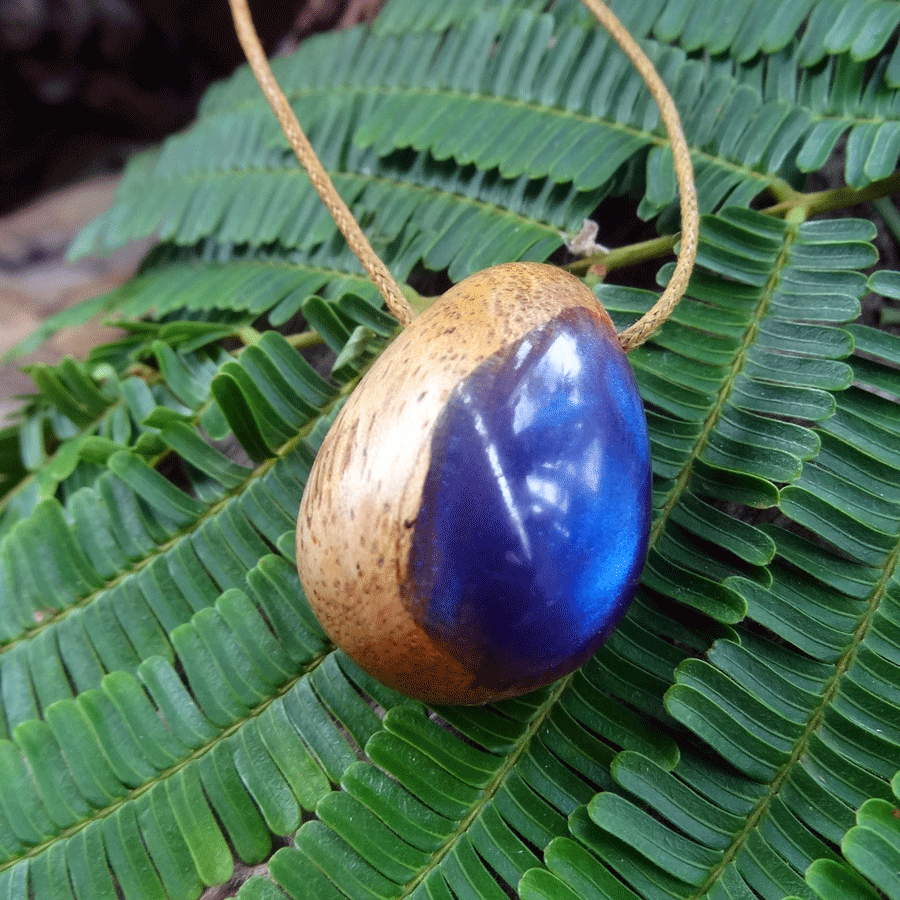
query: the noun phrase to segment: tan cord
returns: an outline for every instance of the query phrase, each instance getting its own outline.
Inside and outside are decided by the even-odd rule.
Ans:
[[[681,245],[675,269],[667,286],[655,305],[636,322],[619,334],[619,341],[626,352],[640,345],[656,331],[668,317],[686,290],[696,257],[699,227],[699,214],[691,160],[688,147],[684,137],[679,116],[673,100],[652,63],[627,30],[605,4],[597,0],[582,0],[627,56],[643,79],[655,100],[672,147],[676,175],[680,196],[681,224]]]
[[[627,56],[643,79],[655,100],[672,146],[676,176],[680,194],[682,227],[680,251],[672,277],[656,304],[639,320],[619,334],[619,341],[626,352],[642,344],[669,316],[686,289],[696,256],[699,225],[699,215],[690,156],[674,101],[651,62],[618,19],[601,0],[582,0]],[[264,94],[297,157],[351,248],[382,295],[389,309],[402,325],[408,325],[414,314],[391,273],[375,253],[354,217],[337,192],[305,135],[272,72],[253,25],[246,0],[229,0],[239,41]]]
[[[353,251],[384,299],[388,308],[404,327],[412,321],[414,313],[393,276],[371,246],[355,218],[339,195],[309,142],[285,96],[274,77],[254,27],[246,0],[229,0],[239,41],[266,99],[276,116],[291,146],[317,192]]]

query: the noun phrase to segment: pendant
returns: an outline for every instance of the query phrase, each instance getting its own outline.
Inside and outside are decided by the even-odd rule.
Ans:
[[[554,266],[513,262],[479,272],[456,285],[409,325],[366,374],[334,423],[315,461],[300,508],[297,536],[298,570],[312,608],[331,639],[365,670],[400,693],[431,703],[475,704],[516,696],[549,683],[581,666],[609,636],[635,595],[647,549],[650,518],[650,457],[646,421],[634,377],[607,313],[584,283]]]

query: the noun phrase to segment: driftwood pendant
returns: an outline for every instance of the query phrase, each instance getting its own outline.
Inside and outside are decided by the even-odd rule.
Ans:
[[[634,377],[608,316],[587,286],[558,268],[541,264],[509,263],[478,272],[452,288],[404,330],[367,373],[336,420],[317,457],[300,508],[297,535],[297,568],[313,609],[333,641],[374,677],[402,693],[432,703],[477,704],[523,694],[578,668],[605,641],[633,599],[646,553],[650,516],[650,458],[646,422]]]

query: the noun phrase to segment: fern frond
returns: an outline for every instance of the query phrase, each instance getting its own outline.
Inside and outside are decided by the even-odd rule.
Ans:
[[[719,763],[685,752],[670,775],[636,754],[622,753],[610,769],[623,794],[599,794],[587,807],[588,816],[571,825],[575,835],[642,896],[653,896],[648,883],[662,884],[671,896],[710,896],[727,884],[729,892],[754,890],[764,896],[812,896],[803,873],[835,873],[831,848],[854,824],[853,810],[891,800],[889,781],[895,770],[900,731],[888,724],[896,709],[896,643],[885,644],[878,623],[895,619],[900,505],[870,495],[845,475],[859,455],[859,441],[826,441],[853,392],[838,394],[838,413],[821,424],[822,451],[805,462],[802,475],[781,492],[781,510],[836,544],[837,554],[780,528],[765,529],[778,548],[769,586],[740,576],[727,581],[747,602],[747,620],[736,627],[740,641],[717,640],[703,660],[685,660],[675,669],[675,684],[665,695],[666,711],[720,755]],[[862,366],[890,379],[895,369],[873,364],[870,354],[893,364],[898,357],[898,341],[854,327],[853,333],[867,354]],[[870,396],[868,422],[891,423],[895,402]],[[765,625],[803,654],[755,636],[752,621]],[[733,773],[726,780],[711,775],[713,764]],[[855,491],[855,505],[841,502]],[[658,821],[651,820],[644,808],[652,809]],[[641,862],[652,862],[652,875]]]
[[[142,424],[147,411],[158,405],[168,406],[180,412],[187,410],[182,400],[156,377],[145,378],[128,372],[123,365],[118,373],[109,363],[102,365],[92,359],[82,364],[68,358],[57,367],[45,365],[29,369],[40,390],[20,409],[18,431],[21,461],[30,474],[22,480],[0,500],[2,514],[0,535],[33,510],[36,504],[61,492],[67,494],[91,483],[103,471],[107,458],[116,450],[135,446],[143,456],[150,458],[159,451],[151,432]],[[196,379],[211,378],[206,359],[193,357],[188,364],[194,366]]]
[[[241,572],[294,529],[291,510],[300,500],[291,474],[304,465],[298,451],[255,471],[231,462],[196,434],[197,418],[154,403],[148,391],[141,421],[148,426],[154,452],[150,463],[175,454],[195,496],[175,486],[149,465],[139,442],[135,450],[107,448],[104,471],[92,485],[72,491],[63,507],[54,497],[43,501],[2,540],[5,652],[0,663],[0,680],[4,685],[4,720],[6,734],[25,718],[40,716],[53,701],[93,688],[106,672],[134,671],[143,659],[158,653],[171,659],[172,650],[166,634],[212,602],[223,589],[245,585]],[[313,421],[321,404],[332,402],[336,393],[274,332],[247,351],[241,363],[226,361],[206,384],[176,379],[179,357],[163,345],[159,350],[176,390],[205,406],[198,419],[220,438],[234,430],[251,455],[271,459],[273,444],[281,448],[289,429],[294,446],[297,431]],[[216,561],[213,548],[225,540],[234,556]],[[41,684],[41,673],[55,672],[52,686]],[[88,666],[78,664],[79,656],[89,649]],[[287,409],[278,399],[286,394],[294,399]],[[39,665],[32,656],[36,646],[42,647]],[[218,402],[210,404],[210,390]]]
[[[411,93],[397,89],[406,83],[400,60],[421,52],[419,36],[404,42],[367,39],[372,48],[349,73],[339,61],[345,55],[332,46],[331,67],[336,81],[325,88],[311,87],[288,66],[279,74],[314,142],[334,149],[322,155],[344,197],[376,216],[369,228],[375,234],[398,235],[404,221],[380,223],[384,205],[408,209],[411,201],[393,197],[389,188],[397,175],[430,191],[441,190],[444,207],[451,195],[479,192],[485,169],[497,165],[503,178],[491,179],[499,206],[527,215],[533,207],[521,196],[531,178],[546,176],[594,199],[632,153],[663,140],[654,134],[657,116],[637,77],[595,34],[590,50],[592,66],[585,66],[579,46],[590,33],[572,29],[561,37],[551,58],[544,60],[553,20],[520,16],[503,45],[505,56],[486,70],[484,86],[481,82],[497,21],[480,21],[468,32],[453,33],[427,67],[427,78]],[[299,174],[259,102],[240,103],[244,80],[232,107],[201,119],[189,134],[170,143],[158,159],[148,158],[130,168],[113,209],[79,238],[74,251],[111,247],[161,228],[161,237],[192,244],[215,228],[219,239],[260,245],[273,240],[308,251],[335,233],[311,189],[298,189]],[[430,147],[432,156],[379,158],[348,146],[360,115],[371,122],[373,114],[391,146]],[[447,131],[450,122],[475,115],[510,130],[520,118],[531,116],[531,128],[521,132],[535,140],[550,128],[558,131],[550,145],[529,147],[489,140],[483,129],[468,127]],[[709,209],[748,178],[756,187],[744,189],[750,199],[771,181],[728,162],[707,187]],[[584,73],[570,89],[566,113],[554,109],[553,89],[576,63]],[[500,98],[528,99],[537,68],[552,65],[555,75],[545,81],[536,109]],[[620,112],[625,113],[632,96],[639,101],[624,123],[603,122],[616,114],[602,100],[622,78]],[[568,210],[569,202],[556,202],[553,225],[567,229],[578,227],[586,209]],[[579,86],[599,78],[595,66],[607,64],[590,103],[601,107],[584,110]],[[408,120],[439,126],[443,140],[426,131],[420,140],[408,132]],[[434,163],[449,156],[480,165],[475,172]],[[221,147],[221,159],[205,156],[203,168],[196,168],[198,146]],[[687,111],[694,107],[697,79],[688,82],[692,95],[679,98]],[[446,142],[476,139],[480,147],[456,147]],[[668,69],[673,71],[685,63],[677,54],[668,58]],[[484,99],[453,94],[474,89],[484,90]],[[370,123],[356,140],[375,141]],[[344,52],[355,50],[360,38],[345,38]],[[422,118],[406,119],[424,103],[430,104]],[[452,210],[436,207],[430,215],[448,215]],[[528,52],[520,54],[522,41],[528,42]],[[573,152],[559,155],[562,147],[573,147]],[[430,87],[427,97],[417,92]],[[218,173],[211,181],[201,176]]]
[[[500,23],[496,15],[483,15],[466,28],[450,31],[443,42],[424,32],[401,39],[354,34],[321,42],[281,66],[278,75],[344,197],[358,208],[378,248],[390,256],[399,235],[408,250],[412,244],[428,266],[452,265],[451,277],[463,277],[467,269],[423,252],[432,239],[409,214],[417,206],[425,222],[457,214],[467,221],[506,212],[509,232],[497,221],[498,245],[476,262],[480,266],[506,258],[537,258],[558,246],[538,226],[545,211],[522,195],[533,179],[546,179],[595,202],[605,191],[640,191],[647,218],[673,203],[675,180],[654,105],[624,56],[596,29],[560,25],[551,16],[522,13],[511,19],[495,51],[493,45]],[[848,56],[809,70],[800,64],[797,49],[777,56],[766,69],[690,61],[682,51],[648,45],[681,110],[694,157],[701,208],[709,212],[723,204],[744,206],[767,188],[782,194],[801,172],[819,168],[844,134],[850,131],[847,182],[858,187],[888,175],[900,154],[899,94]],[[162,238],[187,245],[216,233],[217,241],[258,246],[275,241],[306,253],[329,242],[336,232],[244,72],[213,95],[192,131],[132,166],[112,209],[79,238],[74,252],[107,248],[158,231]],[[490,180],[497,211],[467,209],[450,200],[481,193],[486,172],[500,172]],[[592,207],[567,201],[554,204],[557,216],[547,224],[570,231]],[[418,260],[413,254],[400,266],[390,259],[401,279]],[[200,147],[217,147],[198,167]],[[417,153],[398,156],[395,149],[410,147]],[[419,184],[425,193],[410,195],[410,184]],[[646,166],[633,165],[646,152]]]

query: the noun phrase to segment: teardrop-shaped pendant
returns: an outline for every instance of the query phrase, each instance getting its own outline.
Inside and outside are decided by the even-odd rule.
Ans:
[[[334,424],[317,457],[300,507],[296,553],[301,580],[314,610],[331,638],[368,672],[400,692],[433,703],[482,703],[523,693],[550,682],[580,666],[608,637],[634,596],[646,551],[650,516],[650,460],[646,423],[635,380],[608,315],[584,283],[553,266],[515,262],[484,270],[456,285],[405,329],[367,373]]]

